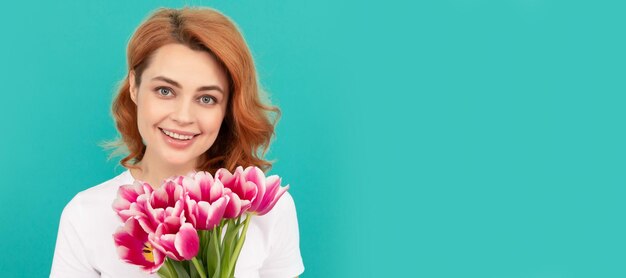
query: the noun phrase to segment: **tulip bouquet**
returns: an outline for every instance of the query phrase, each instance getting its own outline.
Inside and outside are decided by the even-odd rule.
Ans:
[[[147,272],[153,273],[157,272],[160,277],[202,277],[229,278],[234,276],[234,270],[245,239],[251,217],[268,213],[290,186],[281,187],[281,178],[275,175],[267,177],[258,167],[249,167],[244,169],[240,166],[232,173],[225,169],[219,169],[213,177],[210,173],[202,171],[166,179],[160,187],[154,189],[147,183],[136,180],[133,184],[123,185],[118,189],[118,195],[113,204],[113,208],[124,224],[112,235],[119,255],[127,263],[137,265]]]

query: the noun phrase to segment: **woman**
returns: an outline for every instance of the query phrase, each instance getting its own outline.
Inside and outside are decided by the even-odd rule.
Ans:
[[[274,133],[274,121],[269,120],[268,111],[279,115],[278,108],[261,104],[253,61],[246,44],[233,22],[217,11],[203,8],[160,9],[139,26],[128,45],[128,76],[124,80],[113,104],[112,110],[121,139],[113,144],[129,153],[120,163],[128,169],[117,177],[79,193],[69,202],[62,213],[50,277],[155,277],[120,259],[113,242],[113,233],[122,224],[111,207],[119,186],[143,179],[154,187],[170,176],[186,174],[191,171],[208,171],[213,173],[221,167],[233,171],[236,166],[255,165],[267,171],[272,164],[262,158]],[[235,277],[296,277],[304,270],[299,248],[299,234],[294,201],[286,192],[270,213],[251,220],[246,239],[235,270]]]

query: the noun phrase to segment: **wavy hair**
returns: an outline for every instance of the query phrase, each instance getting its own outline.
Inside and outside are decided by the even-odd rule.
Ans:
[[[245,41],[235,24],[226,16],[215,10],[207,8],[193,8],[171,9],[162,8],[155,11],[138,27],[128,43],[127,54],[128,72],[134,70],[138,87],[141,81],[141,75],[150,63],[153,53],[162,46],[173,43],[184,44],[192,49],[205,51],[216,58],[225,71],[229,82],[229,93],[227,110],[216,141],[199,159],[195,169],[213,173],[220,168],[226,168],[233,172],[236,166],[256,166],[268,172],[273,163],[263,159],[269,147],[270,141],[275,134],[275,126],[281,113],[278,107],[266,104],[261,99],[263,91],[259,87],[253,59]],[[122,81],[112,104],[112,113],[117,129],[121,136],[113,141],[104,143],[103,147],[115,150],[108,158],[122,154],[127,155],[119,161],[125,168],[139,168],[136,164],[142,160],[146,149],[138,130],[136,106],[130,97],[128,74]]]

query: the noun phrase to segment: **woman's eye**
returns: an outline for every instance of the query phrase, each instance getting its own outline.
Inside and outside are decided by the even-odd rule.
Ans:
[[[157,88],[157,91],[160,95],[165,96],[166,96],[171,93],[171,90],[167,88],[163,87],[159,87],[161,88]]]
[[[215,103],[215,99],[212,97],[207,95],[200,97],[200,101],[205,104],[210,104]]]

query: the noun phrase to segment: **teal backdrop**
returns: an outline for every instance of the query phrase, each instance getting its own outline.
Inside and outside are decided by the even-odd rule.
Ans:
[[[282,175],[296,201],[301,235],[301,249],[306,269],[303,277],[626,277],[626,174],[626,77],[626,4],[622,1],[474,0],[393,1],[13,1],[2,4],[0,58],[1,120],[0,277],[45,277],[49,274],[60,214],[66,203],[78,192],[109,179],[123,171],[97,144],[117,136],[109,109],[118,82],[125,76],[125,45],[136,26],[154,9],[161,6],[208,5],[224,12],[237,22],[253,51],[261,82],[283,113],[269,157],[277,160],[273,172]]]

